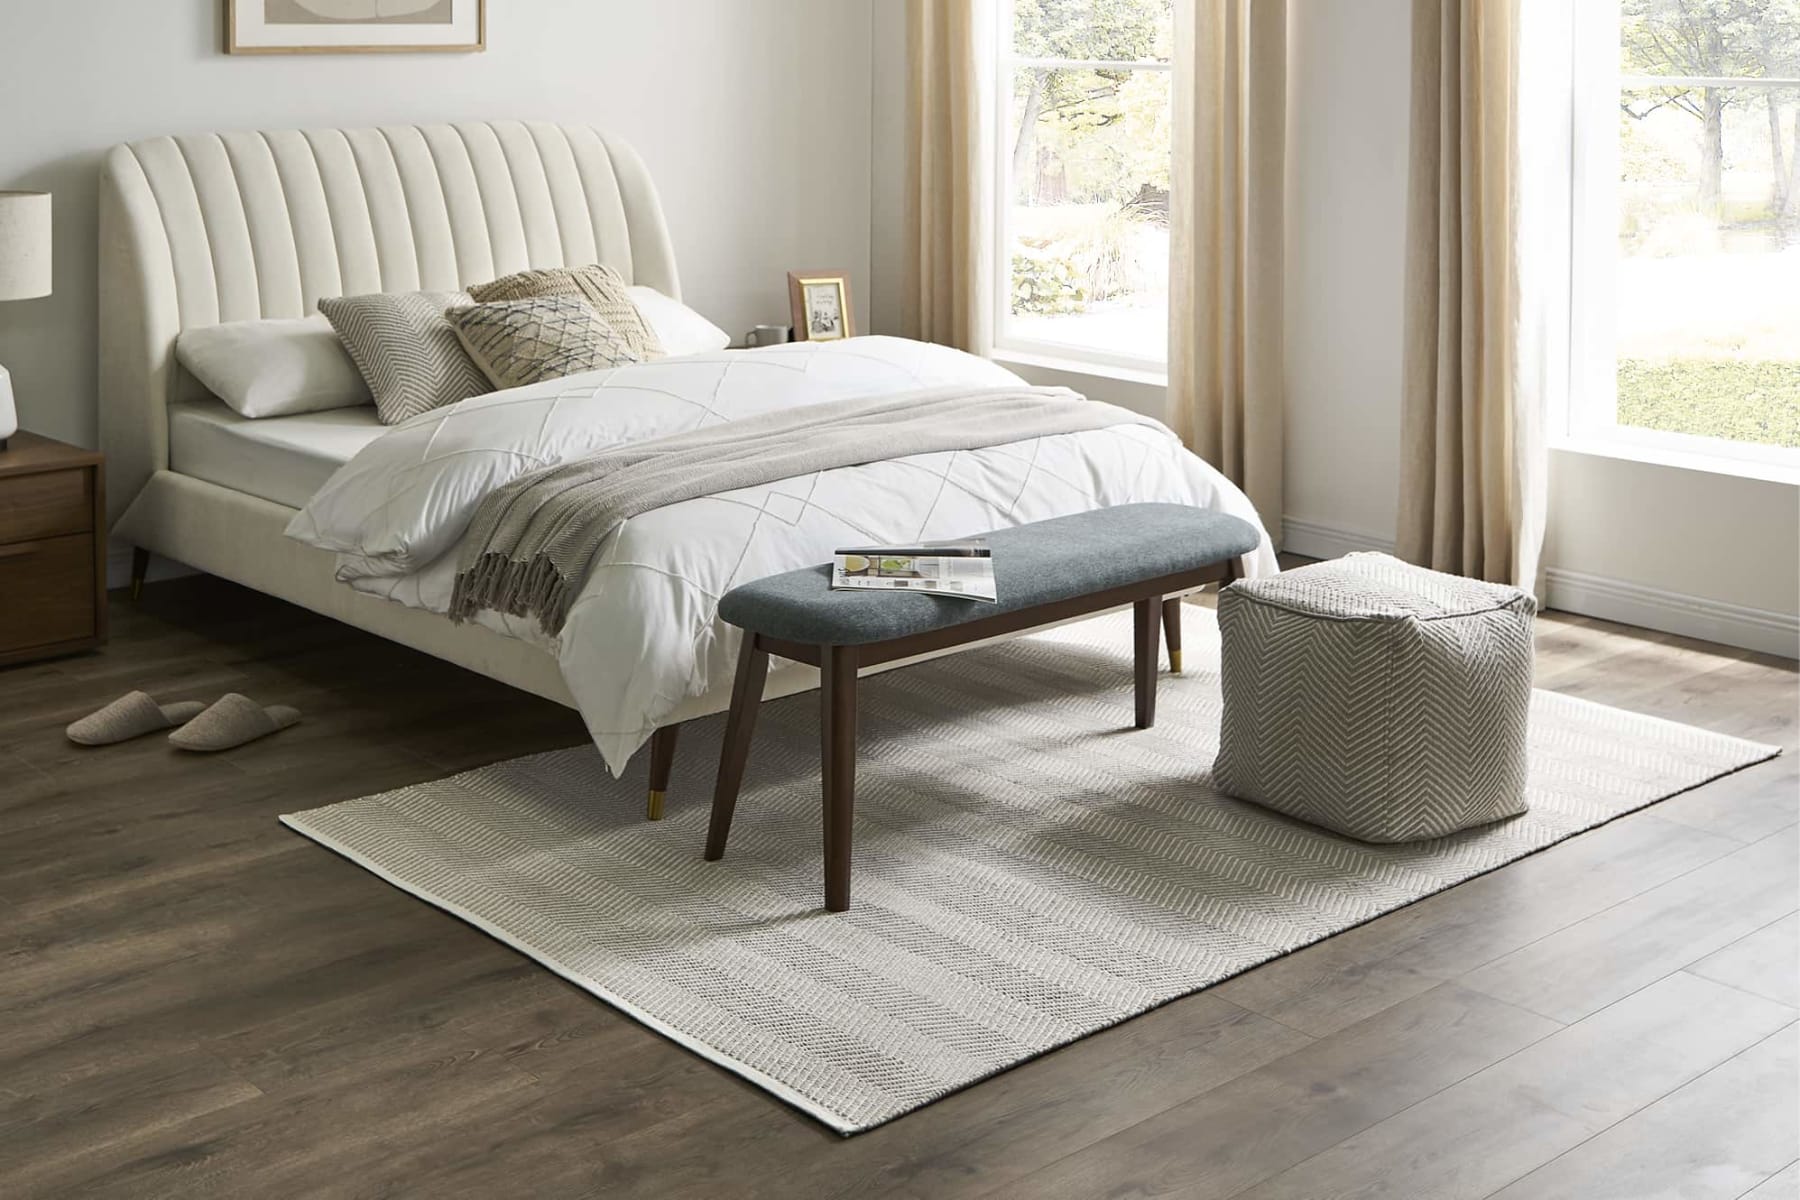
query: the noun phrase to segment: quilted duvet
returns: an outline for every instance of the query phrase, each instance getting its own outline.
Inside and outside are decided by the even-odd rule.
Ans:
[[[1143,501],[1182,502],[1258,521],[1246,496],[1161,426],[1133,424],[1020,441],[978,450],[925,454],[830,470],[681,502],[634,517],[603,544],[560,637],[550,637],[532,621],[486,611],[478,619],[490,628],[540,644],[555,655],[594,741],[614,773],[684,701],[729,692],[739,637],[716,613],[718,599],[737,583],[826,560],[842,544],[953,538],[1094,508]],[[785,408],[945,385],[998,386],[1023,382],[1000,365],[948,348],[896,338],[866,337],[662,359],[493,393],[421,415],[387,432],[340,469],[289,524],[288,535],[336,554],[338,578],[358,590],[439,613],[449,608],[458,548],[478,504],[489,491],[523,474],[604,449]],[[1276,569],[1267,535],[1243,567],[1252,575]]]

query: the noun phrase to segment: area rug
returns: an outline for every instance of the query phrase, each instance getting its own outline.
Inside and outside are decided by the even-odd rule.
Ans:
[[[1112,615],[873,678],[862,685],[852,911],[823,912],[816,695],[808,693],[764,706],[726,859],[701,860],[721,720],[696,721],[683,733],[666,821],[644,822],[642,763],[621,780],[608,778],[591,746],[546,753],[282,818],[296,830],[511,945],[622,1011],[845,1134],[868,1129],[1009,1067],[1777,752],[1768,747],[1543,691],[1532,702],[1530,813],[1480,830],[1404,847],[1362,845],[1218,794],[1209,781],[1220,717],[1217,626],[1209,610],[1187,609],[1187,675],[1162,677],[1156,727],[1133,730],[1129,616]]]

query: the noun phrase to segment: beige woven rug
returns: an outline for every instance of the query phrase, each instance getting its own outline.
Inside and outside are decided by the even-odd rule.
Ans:
[[[705,720],[684,731],[665,822],[644,822],[642,762],[622,781],[609,780],[591,747],[542,754],[282,818],[287,824],[399,886],[489,932],[612,1005],[846,1134],[867,1129],[999,1071],[1776,752],[1773,748],[1540,691],[1532,708],[1531,812],[1498,825],[1421,845],[1378,847],[1355,843],[1216,794],[1208,783],[1219,721],[1217,626],[1207,610],[1187,610],[1188,674],[1162,679],[1156,728],[1133,731],[1128,616],[1114,615],[882,676],[863,685],[852,912],[822,912],[816,697],[811,693],[764,706],[727,858],[716,865],[700,859],[721,721]]]

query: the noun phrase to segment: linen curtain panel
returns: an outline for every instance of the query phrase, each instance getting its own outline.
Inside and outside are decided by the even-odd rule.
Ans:
[[[990,348],[992,332],[993,170],[989,150],[991,133],[989,72],[993,69],[997,15],[993,0],[907,0],[907,42],[909,75],[903,312],[903,334],[981,354]]]
[[[1543,454],[1537,395],[1522,396],[1521,379],[1534,374],[1520,360],[1518,128],[1517,84],[1519,0],[1413,0],[1412,111],[1408,212],[1398,554],[1435,569],[1534,589],[1543,535]]]
[[[1282,511],[1283,427],[1283,291],[1285,206],[1287,0],[1176,0],[1170,229],[1171,233],[1169,404],[1173,427],[1188,445],[1246,491],[1269,530],[1279,530]]]

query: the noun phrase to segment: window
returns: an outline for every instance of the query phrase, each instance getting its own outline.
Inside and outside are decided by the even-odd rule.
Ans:
[[[998,159],[996,343],[1001,348],[1159,371],[1166,362],[1173,0],[1013,0],[1002,5]]]
[[[1790,0],[1586,0],[1575,7],[1574,258],[1569,434],[1579,438],[1800,469],[1800,8]]]

